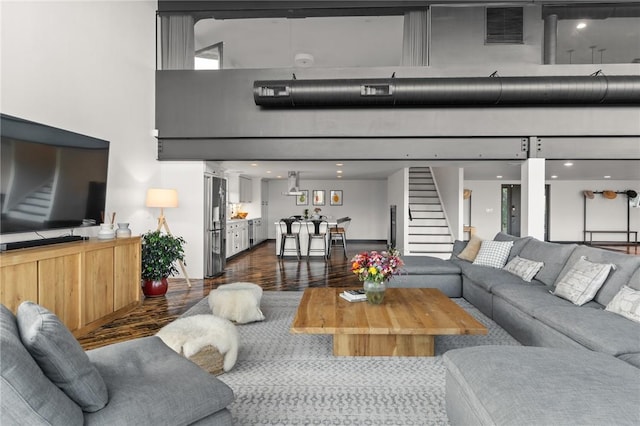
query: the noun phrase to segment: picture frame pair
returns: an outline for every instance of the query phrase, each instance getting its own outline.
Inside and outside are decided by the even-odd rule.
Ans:
[[[326,205],[325,190],[313,190],[311,198],[313,206],[322,206]],[[329,205],[334,206],[343,206],[343,190],[330,190]],[[304,206],[309,205],[309,190],[301,190],[301,195],[296,196],[296,206]]]

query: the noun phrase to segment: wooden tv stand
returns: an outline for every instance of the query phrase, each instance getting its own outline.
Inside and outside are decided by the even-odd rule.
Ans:
[[[140,290],[141,246],[140,237],[106,240],[95,239],[8,251],[0,254],[0,302],[15,312],[22,301],[30,300],[40,304],[56,314],[75,336],[83,335],[131,309],[139,305],[141,298]]]

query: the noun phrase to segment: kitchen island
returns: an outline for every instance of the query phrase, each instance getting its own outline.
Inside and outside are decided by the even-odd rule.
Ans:
[[[309,232],[309,224],[313,224],[316,229],[319,225],[320,221],[311,219],[305,220],[304,219],[291,224],[293,231],[297,230],[299,225],[299,232],[301,256],[306,257],[308,252]],[[311,243],[310,252],[309,256],[316,257],[322,257],[323,246],[321,239],[313,239]],[[275,252],[278,257],[280,253],[282,231],[280,221],[275,222],[276,232],[276,243]],[[286,242],[284,252],[284,256],[297,256],[295,242],[291,239],[287,239]],[[334,220],[326,220],[329,228],[337,226],[337,222]],[[325,236],[326,245],[327,251],[329,248],[329,234],[328,229]]]

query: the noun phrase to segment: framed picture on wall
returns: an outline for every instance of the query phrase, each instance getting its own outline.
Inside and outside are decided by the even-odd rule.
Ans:
[[[313,202],[312,200],[313,205],[318,206],[324,206],[325,204],[325,190],[313,190]]]
[[[296,197],[296,205],[299,206],[305,206],[309,205],[309,191],[307,190],[301,190],[302,194],[297,196]]]
[[[343,191],[341,190],[331,190],[330,193],[330,205],[335,206],[339,206],[343,205]]]

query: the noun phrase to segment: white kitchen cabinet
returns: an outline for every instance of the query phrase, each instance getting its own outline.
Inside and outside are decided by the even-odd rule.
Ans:
[[[235,204],[240,203],[248,203],[252,202],[253,195],[252,184],[252,179],[248,177],[230,173],[227,175],[228,187],[228,201]]]
[[[247,220],[236,220],[227,222],[227,230],[226,234],[227,238],[226,246],[227,250],[226,257],[228,258],[249,248],[249,226]]]

